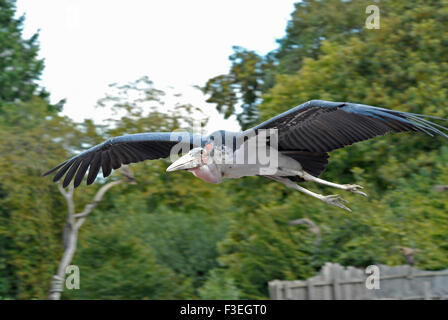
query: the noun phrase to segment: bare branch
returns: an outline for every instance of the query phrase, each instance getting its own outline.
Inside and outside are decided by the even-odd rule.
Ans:
[[[104,195],[110,188],[123,182],[123,180],[116,180],[105,185],[99,189],[94,198],[92,202],[86,205],[84,209],[81,213],[74,214],[75,219],[76,218],[80,218],[85,217],[91,213],[102,199]]]
[[[127,182],[135,185],[135,182],[131,170],[127,167],[123,173],[123,178],[119,180],[108,183],[100,188],[94,197],[92,202],[86,205],[84,209],[81,213],[75,213],[75,208],[73,199],[74,189],[73,184],[70,184],[68,190],[64,190],[60,183],[57,187],[66,200],[68,209],[67,222],[64,231],[64,252],[58,267],[57,274],[53,276],[50,289],[49,299],[56,300],[60,299],[63,288],[63,282],[66,268],[71,262],[74,256],[76,249],[78,237],[78,232],[88,215],[94,210],[105,194],[109,189],[123,182]]]
[[[305,218],[301,218],[303,219],[292,220],[290,223],[290,225],[294,225],[305,224],[309,226],[311,232],[316,235],[320,234],[320,229],[312,220]]]
[[[73,222],[73,216],[75,213],[75,208],[73,198],[73,185],[71,184],[68,189],[69,190],[65,191],[60,182],[57,185],[60,192],[64,197],[66,199],[68,210],[68,214],[67,221],[71,223]]]
[[[67,193],[62,186],[62,184],[61,183],[57,183],[58,190],[59,190],[62,195],[66,198],[67,197]]]
[[[321,233],[320,228],[311,220],[306,218],[302,218],[300,219],[293,220],[288,224],[292,225],[296,225],[305,224],[309,226],[309,228],[310,232],[314,234],[316,236],[315,245],[317,245],[320,243],[321,239]]]
[[[136,180],[135,179],[133,173],[127,165],[122,165],[119,169],[120,172],[122,176],[123,176],[127,183],[132,184],[136,184]]]
[[[407,263],[412,266],[414,265],[414,254],[420,252],[422,250],[413,248],[405,247],[400,247],[400,249]]]
[[[434,186],[435,190],[440,192],[444,191],[447,191],[448,189],[448,185],[438,185]]]

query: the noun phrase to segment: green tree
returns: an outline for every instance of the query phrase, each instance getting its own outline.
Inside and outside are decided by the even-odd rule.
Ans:
[[[0,103],[19,101],[25,101],[31,99],[33,95],[38,94],[42,97],[46,97],[49,95],[43,90],[38,90],[38,85],[36,82],[39,78],[44,67],[43,60],[37,58],[39,48],[38,39],[38,33],[34,34],[30,39],[23,39],[22,34],[24,16],[17,18],[14,17],[16,9],[14,0],[0,0]]]
[[[232,63],[231,69],[228,74],[218,76],[208,80],[202,90],[206,94],[210,95],[206,102],[215,103],[218,111],[223,114],[226,119],[234,114],[242,128],[245,129],[254,124],[258,119],[257,105],[259,104],[263,87],[263,78],[265,73],[271,66],[268,59],[265,59],[254,52],[240,47],[233,47],[234,52],[229,58]]]
[[[324,40],[330,40],[341,45],[353,34],[360,34],[363,29],[366,17],[365,9],[369,2],[363,1],[325,0],[326,1],[306,0],[295,3],[295,9],[287,26],[285,36],[278,40],[279,48],[269,53],[265,56],[261,56],[248,49],[234,46],[234,52],[229,58],[232,64],[228,73],[209,79],[202,89],[204,93],[209,95],[207,102],[215,103],[217,110],[227,118],[236,115],[238,121],[242,128],[246,129],[255,124],[259,121],[258,106],[262,101],[262,94],[268,91],[276,82],[276,74],[292,74],[300,69],[305,58],[317,58],[321,53],[321,45]]]
[[[84,233],[80,241],[79,253],[73,262],[80,267],[80,290],[64,291],[63,297],[78,299],[168,299],[192,298],[193,289],[188,279],[177,274],[168,267],[157,262],[153,251],[140,236],[137,224],[129,223],[129,217],[122,216],[121,219],[110,220],[105,223],[95,223],[101,219],[95,218],[92,232]],[[131,218],[131,222],[136,221]]]
[[[17,105],[8,104],[3,106],[3,113],[0,119],[0,135],[2,139],[0,146],[0,279],[0,296],[15,298],[44,298],[51,272],[57,257],[57,251],[63,223],[63,203],[50,179],[42,179],[41,174],[67,156],[66,146],[79,146],[77,131],[68,119],[56,116],[53,112],[48,111],[48,104],[38,96],[26,102]]]
[[[199,290],[199,295],[200,299],[211,300],[235,300],[240,297],[240,293],[233,279],[229,277],[219,269],[214,269],[210,271],[209,276],[207,280],[204,285]]]
[[[226,239],[220,243],[221,254],[219,261],[224,269],[224,273],[228,279],[233,279],[236,286],[240,291],[240,297],[244,299],[259,299],[268,297],[267,284],[270,280],[277,279],[292,280],[300,278],[305,278],[312,275],[314,270],[311,264],[311,251],[313,240],[312,236],[288,225],[290,220],[296,217],[290,207],[280,205],[275,201],[268,205],[248,213],[239,212],[230,226]],[[267,193],[282,186],[272,186]]]
[[[278,41],[279,45],[278,49],[274,50],[271,54],[276,62],[275,74],[291,74],[296,72],[300,69],[305,58],[310,58],[317,59],[322,52],[321,47],[323,41],[330,41],[343,45],[347,39],[352,35],[362,33],[366,17],[365,13],[366,7],[370,4],[375,4],[375,2],[357,0],[353,1],[335,0],[327,0],[323,1],[313,0],[305,0],[296,3],[294,12],[292,14],[286,29],[286,35]],[[383,15],[385,11],[381,11]]]

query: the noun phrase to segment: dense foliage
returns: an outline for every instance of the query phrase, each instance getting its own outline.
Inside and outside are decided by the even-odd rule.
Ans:
[[[323,175],[325,179],[342,183],[355,182],[364,186],[369,198],[343,193],[353,210],[351,214],[257,177],[227,181],[218,185],[206,184],[187,172],[165,173],[168,160],[145,162],[132,166],[138,184],[117,186],[109,191],[81,229],[78,247],[73,263],[80,267],[81,290],[63,291],[65,299],[159,299],[192,298],[210,299],[267,298],[267,282],[274,279],[302,279],[313,275],[327,261],[362,267],[373,263],[404,264],[401,246],[421,249],[415,258],[417,267],[425,269],[443,269],[448,267],[448,197],[433,186],[448,185],[448,146],[447,141],[418,134],[389,135],[332,152],[330,165]],[[448,117],[448,4],[443,0],[406,2],[395,0],[376,1],[381,13],[381,27],[377,30],[364,28],[368,1],[324,0],[305,0],[297,4],[278,49],[265,56],[259,56],[253,50],[236,47],[229,73],[210,79],[203,89],[226,117],[236,115],[244,128],[310,99],[358,102],[406,111]],[[92,122],[74,123],[48,104],[35,83],[42,69],[42,63],[37,57],[37,37],[25,41],[19,33],[23,19],[14,19],[14,1],[0,0],[0,233],[0,298],[12,299],[45,298],[62,252],[62,233],[66,211],[65,203],[56,186],[40,174],[70,156],[111,136],[139,132],[190,129],[196,111],[191,105],[180,105],[172,112],[163,105],[163,94],[146,78],[113,88],[99,103],[99,110],[114,111],[119,118],[104,126],[94,126]],[[92,186],[81,185],[75,193],[77,209],[81,209],[111,176],[106,181],[100,177]],[[320,228],[319,240],[307,226],[290,226],[289,221],[299,218],[311,218]],[[328,195],[335,190],[306,182],[306,187]],[[2,48],[8,48],[6,58],[2,54]]]
[[[43,60],[37,58],[38,51],[39,47],[38,42],[38,35],[34,34],[29,40],[22,37],[22,29],[24,20],[24,16],[15,19],[15,2],[10,0],[0,0],[0,103],[23,101],[30,99],[33,95],[38,94],[42,97],[46,97],[47,93],[41,89],[38,92],[38,86],[35,80],[38,80],[44,67]]]

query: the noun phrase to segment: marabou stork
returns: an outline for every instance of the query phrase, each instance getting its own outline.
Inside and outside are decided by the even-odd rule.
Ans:
[[[104,178],[110,175],[112,169],[116,169],[125,164],[168,157],[183,151],[184,155],[171,164],[165,171],[188,170],[197,177],[209,183],[219,183],[224,179],[258,175],[282,183],[286,186],[312,196],[324,202],[351,211],[344,204],[345,200],[338,195],[330,195],[326,196],[312,192],[298,185],[298,182],[311,181],[366,196],[361,186],[353,184],[342,185],[318,178],[328,163],[328,152],[390,132],[416,131],[448,138],[444,132],[447,128],[430,121],[426,118],[441,119],[436,117],[385,109],[366,105],[343,102],[332,102],[320,100],[311,100],[272,118],[244,132],[217,131],[208,136],[203,136],[189,133],[165,132],[131,134],[112,138],[71,158],[44,174],[44,176],[57,171],[53,179],[56,182],[64,176],[63,187],[67,187],[74,177],[74,187],[79,186],[88,168],[87,185],[92,185],[101,167]]]

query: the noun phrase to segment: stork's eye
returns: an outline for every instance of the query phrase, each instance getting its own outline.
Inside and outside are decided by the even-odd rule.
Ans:
[[[209,160],[208,153],[205,149],[201,149],[201,162],[203,165],[207,164],[208,160]]]

